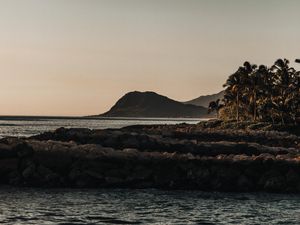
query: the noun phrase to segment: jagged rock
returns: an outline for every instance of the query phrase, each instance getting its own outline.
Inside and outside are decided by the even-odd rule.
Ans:
[[[133,170],[128,177],[128,180],[146,180],[151,177],[151,176],[153,173],[153,171],[149,168],[145,166],[139,165],[137,165]]]
[[[281,191],[286,189],[286,185],[285,180],[282,176],[279,176],[275,177],[271,177],[267,179],[264,183],[264,188],[266,191],[277,192]]]
[[[4,184],[8,182],[9,184],[9,180],[13,178],[12,176],[14,172],[14,174],[18,174],[19,159],[17,158],[9,158],[5,159],[0,159],[0,184]]]
[[[37,176],[35,165],[30,165],[22,171],[22,174],[23,178],[27,180]]]
[[[246,191],[256,190],[255,189],[255,187],[253,183],[249,178],[244,175],[243,175],[239,176],[239,177],[237,181],[237,190]]]

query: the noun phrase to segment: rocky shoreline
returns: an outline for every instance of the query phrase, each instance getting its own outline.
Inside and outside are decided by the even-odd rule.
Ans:
[[[28,138],[5,138],[0,140],[0,184],[5,185],[42,187],[101,188],[151,188],[174,189],[186,189],[210,191],[249,192],[256,191],[296,193],[300,193],[300,136],[296,133],[276,129],[268,124],[239,124],[237,128],[217,120],[193,125],[182,124],[178,125],[133,126],[120,129],[95,130],[83,129],[70,129],[60,128],[53,132],[48,132]]]

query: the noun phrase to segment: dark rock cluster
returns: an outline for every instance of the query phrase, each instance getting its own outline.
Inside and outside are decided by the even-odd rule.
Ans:
[[[82,129],[70,129],[60,128],[53,132],[48,132],[27,139],[7,138],[0,140],[0,184],[5,185],[33,186],[42,187],[53,187],[134,188],[192,189],[210,191],[259,191],[282,192],[300,192],[300,137],[286,132],[273,131],[221,129],[205,128],[194,125],[181,124],[177,125],[136,126],[119,129],[96,130]]]

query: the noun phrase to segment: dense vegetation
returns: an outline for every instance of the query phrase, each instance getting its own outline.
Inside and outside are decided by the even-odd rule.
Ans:
[[[270,67],[263,65],[257,66],[246,61],[236,72],[229,76],[224,86],[226,88],[225,91],[224,99],[211,102],[209,105],[209,111],[216,111],[218,117],[225,120],[234,119],[238,122],[247,120],[268,122],[286,124],[288,123],[299,124],[300,116],[300,72],[289,66],[289,61],[286,59],[279,59]]]

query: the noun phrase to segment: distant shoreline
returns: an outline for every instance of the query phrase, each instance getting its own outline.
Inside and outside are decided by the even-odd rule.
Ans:
[[[0,116],[0,120],[23,120],[27,121],[34,120],[38,120],[59,119],[80,120],[138,120],[161,121],[166,121],[164,120],[171,121],[179,121],[183,120],[190,121],[205,121],[210,119],[212,118],[186,118],[182,117],[174,118],[166,118],[158,117],[154,118],[150,117],[105,117],[85,116]]]

